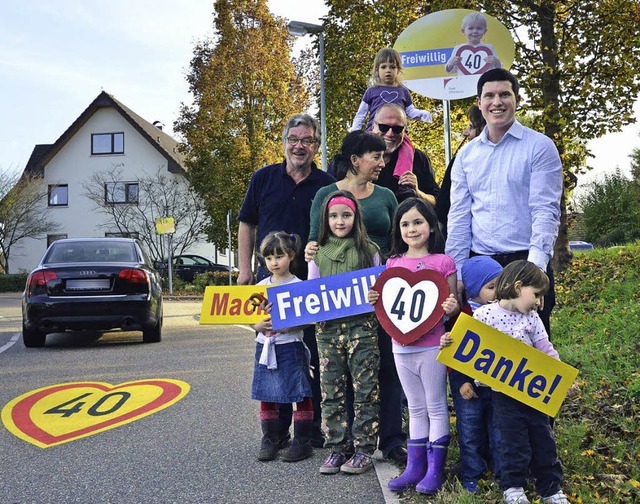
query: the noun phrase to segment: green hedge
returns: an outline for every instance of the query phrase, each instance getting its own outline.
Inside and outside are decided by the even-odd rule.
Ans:
[[[23,291],[25,287],[28,274],[2,274],[0,277],[0,292],[18,292]]]

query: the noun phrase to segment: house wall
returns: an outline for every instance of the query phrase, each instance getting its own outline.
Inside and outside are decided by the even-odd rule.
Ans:
[[[110,171],[121,165],[123,173],[123,181],[135,182],[144,177],[152,176],[159,171],[169,176],[178,176],[167,171],[167,160],[123,117],[114,108],[100,108],[63,147],[45,167],[44,178],[35,182],[41,185],[40,189],[46,194],[48,186],[52,184],[68,184],[68,206],[48,206],[48,200],[43,201],[41,211],[48,214],[61,225],[59,229],[50,234],[67,234],[68,238],[87,237],[105,237],[105,232],[118,230],[103,226],[110,221],[108,217],[95,208],[95,203],[83,195],[86,191],[82,185],[96,173]],[[15,244],[9,257],[9,273],[31,271],[37,264],[47,248],[47,239],[45,235],[41,240],[25,239]],[[91,155],[91,133],[115,133],[124,131],[124,154],[102,155]],[[213,244],[201,243],[190,248],[189,252],[212,258],[217,254]],[[218,254],[217,261],[228,265],[228,256]]]

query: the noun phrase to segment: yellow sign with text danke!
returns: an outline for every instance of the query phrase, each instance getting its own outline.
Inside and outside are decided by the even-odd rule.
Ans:
[[[451,333],[453,344],[441,350],[436,360],[467,375],[519,401],[552,417],[556,415],[569,389],[577,376],[578,370],[463,313],[459,317]]]
[[[259,294],[266,297],[266,287],[262,285],[252,285],[248,286],[206,286],[200,316],[200,324],[256,324],[269,316],[262,310],[254,306],[251,298]]]

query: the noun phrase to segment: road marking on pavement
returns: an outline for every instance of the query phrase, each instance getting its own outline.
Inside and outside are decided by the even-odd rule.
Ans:
[[[5,427],[18,438],[42,448],[46,448],[64,443],[102,432],[139,419],[157,412],[174,404],[183,398],[190,390],[190,384],[178,380],[166,379],[149,379],[127,382],[116,385],[100,382],[77,382],[52,385],[31,391],[13,399],[2,410],[0,416]]]
[[[9,341],[9,342],[4,345],[0,348],[0,353],[1,353],[7,350],[17,342],[19,338],[19,333],[15,333]]]

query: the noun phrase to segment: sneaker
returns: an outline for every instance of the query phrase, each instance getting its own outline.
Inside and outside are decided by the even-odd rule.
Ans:
[[[341,466],[345,463],[346,459],[345,455],[340,452],[332,452],[325,460],[319,470],[321,474],[337,474],[340,470]]]
[[[478,481],[472,480],[466,480],[464,481],[463,482],[463,488],[469,492],[470,493],[476,493],[478,488]]]
[[[363,473],[367,471],[373,467],[373,461],[371,456],[367,454],[360,452],[356,452],[349,460],[340,467],[340,471],[351,474],[359,474]]]
[[[561,490],[555,494],[547,497],[543,497],[542,499],[542,503],[545,504],[569,504],[569,501]]]
[[[522,487],[512,487],[503,492],[504,503],[509,504],[531,504],[527,497]]]

